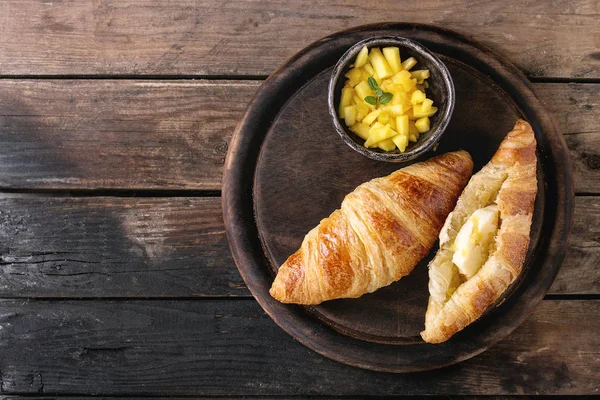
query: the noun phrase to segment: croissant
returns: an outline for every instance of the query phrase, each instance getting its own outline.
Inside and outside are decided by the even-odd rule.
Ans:
[[[374,179],[359,186],[344,198],[340,209],[336,210],[306,235],[299,250],[290,256],[280,268],[269,293],[281,303],[318,304],[324,301],[339,298],[356,298],[390,284],[409,274],[415,266],[430,250],[434,243],[447,215],[454,206],[458,196],[471,174],[473,165],[470,155],[465,150],[442,155],[401,169],[385,177]]]
[[[439,236],[440,248],[429,265],[429,289],[430,295],[425,320],[425,328],[421,335],[426,342],[433,343],[443,342],[481,316],[487,308],[498,299],[521,272],[529,244],[529,236],[537,188],[536,169],[536,141],[531,126],[523,120],[518,120],[513,129],[505,138],[490,162],[472,177],[461,195],[454,210],[449,214]]]

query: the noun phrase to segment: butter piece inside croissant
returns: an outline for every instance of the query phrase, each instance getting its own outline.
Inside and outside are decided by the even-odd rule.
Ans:
[[[509,132],[490,162],[472,177],[461,195],[454,210],[450,213],[440,233],[440,248],[429,266],[429,285],[430,297],[425,320],[425,329],[421,334],[424,340],[431,343],[439,343],[445,341],[481,316],[489,306],[496,301],[521,272],[529,244],[529,236],[535,199],[537,192],[536,165],[536,143],[532,127],[524,120],[518,120],[513,130]],[[499,208],[499,227],[493,230],[494,236],[486,245],[481,262],[477,265],[468,264],[456,265],[464,261],[456,252],[470,245],[463,243],[462,231],[473,216],[490,206]]]
[[[448,213],[452,210],[460,193],[472,172],[472,159],[466,151],[460,151],[442,155],[401,169],[385,177],[374,179],[359,186],[343,200],[341,208],[335,211],[306,235],[300,249],[290,256],[280,268],[270,291],[274,298],[284,303],[317,304],[327,300],[342,298],[356,298],[390,284],[411,272],[414,267],[431,249]]]

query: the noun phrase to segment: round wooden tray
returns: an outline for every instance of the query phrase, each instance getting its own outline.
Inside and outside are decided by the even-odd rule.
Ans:
[[[356,28],[324,38],[300,52],[267,79],[248,108],[231,141],[223,181],[223,213],[230,246],[239,270],[251,292],[271,318],[298,341],[328,357],[354,366],[381,371],[404,372],[432,369],[458,362],[474,356],[506,336],[520,324],[547,292],[563,260],[572,222],[573,192],[570,161],[565,143],[553,120],[533,93],[525,76],[515,67],[499,56],[455,33],[426,25],[388,23]],[[387,287],[357,299],[334,300],[312,307],[280,304],[268,292],[278,267],[299,247],[305,234],[340,205],[343,197],[361,183],[373,178],[386,175],[407,164],[384,163],[365,158],[345,145],[336,134],[327,111],[327,84],[333,65],[348,48],[360,40],[379,35],[406,37],[418,41],[436,53],[449,68],[456,86],[456,106],[451,122],[436,151],[426,154],[423,159],[452,150],[465,149],[473,156],[476,171],[486,164],[518,117],[526,118],[533,126],[538,144],[538,190],[529,251],[524,271],[506,294],[480,319],[445,343],[437,345],[426,344],[420,338],[428,298],[427,265],[436,248],[406,277]]]

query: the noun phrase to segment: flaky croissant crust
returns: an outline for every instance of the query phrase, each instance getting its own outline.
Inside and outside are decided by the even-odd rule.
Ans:
[[[501,144],[491,161],[472,177],[460,197],[455,208],[449,215],[440,233],[440,248],[429,266],[429,286],[430,296],[425,322],[425,330],[420,334],[426,342],[439,343],[447,340],[453,335],[480,317],[488,307],[496,301],[521,272],[529,244],[529,237],[535,199],[537,192],[536,165],[536,141],[531,126],[523,120],[518,120]],[[488,259],[477,273],[471,278],[463,283],[457,268],[452,262],[454,240],[459,230],[473,212],[494,202],[497,204],[500,212],[500,225],[493,248]]]
[[[473,164],[470,156],[465,150],[442,155],[401,169],[385,177],[374,179],[359,186],[343,200],[341,208],[335,211],[307,234],[299,250],[292,254],[280,268],[270,291],[274,298],[284,303],[317,304],[327,300],[339,298],[356,298],[390,284],[411,272],[414,267],[431,249],[448,213],[452,210],[460,193],[471,174]]]

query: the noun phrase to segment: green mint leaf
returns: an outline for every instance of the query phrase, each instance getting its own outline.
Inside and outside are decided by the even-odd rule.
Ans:
[[[386,104],[392,99],[393,95],[392,93],[386,92],[387,93],[383,93],[381,97],[380,95],[380,103],[382,104]]]
[[[373,77],[369,77],[368,80],[369,87],[373,90],[373,91],[378,90],[378,85],[376,81]]]
[[[376,105],[377,103],[377,99],[375,97],[371,96],[366,96],[368,97],[365,97],[364,101],[372,105]]]
[[[381,97],[383,95],[383,91],[381,89],[377,89],[376,91],[376,95],[377,97]]]

